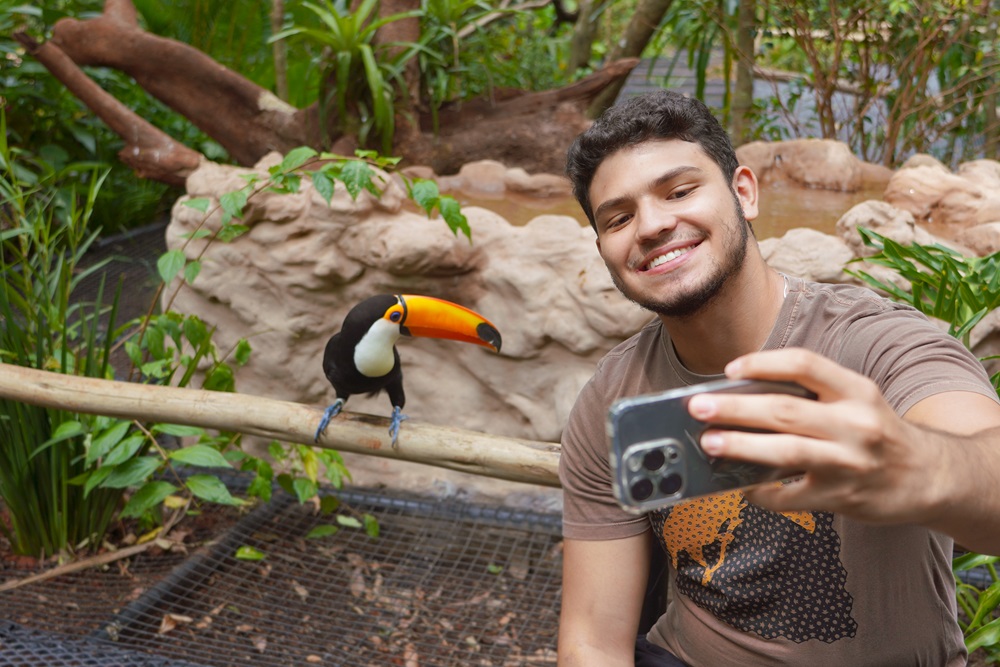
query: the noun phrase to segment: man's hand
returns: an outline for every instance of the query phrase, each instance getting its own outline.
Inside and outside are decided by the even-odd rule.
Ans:
[[[1000,470],[1000,430],[982,431],[1000,426],[1000,407],[986,396],[968,392],[945,392],[918,402],[903,419],[896,415],[872,381],[820,355],[799,349],[755,353],[739,358],[727,366],[726,375],[734,379],[750,378],[795,381],[818,394],[816,401],[786,396],[719,394],[692,397],[688,410],[700,420],[771,430],[774,435],[710,429],[702,438],[702,447],[711,455],[751,461],[803,473],[801,479],[782,485],[765,485],[747,492],[749,500],[776,511],[823,510],[844,513],[858,519],[875,522],[917,523],[948,532],[968,546],[968,541],[989,528],[966,526],[971,515],[1000,513],[1000,497],[994,475]],[[992,537],[991,548],[1000,550],[1000,542]],[[984,431],[974,438],[964,435]]]

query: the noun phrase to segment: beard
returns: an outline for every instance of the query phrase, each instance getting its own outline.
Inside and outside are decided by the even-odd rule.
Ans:
[[[641,297],[631,293],[615,273],[610,271],[611,277],[617,289],[627,298],[641,307],[658,315],[671,318],[681,318],[691,316],[712,302],[721,292],[727,281],[741,269],[747,253],[747,244],[751,227],[734,192],[734,209],[733,218],[726,224],[726,235],[721,258],[713,259],[710,273],[700,284],[668,298],[657,300]]]

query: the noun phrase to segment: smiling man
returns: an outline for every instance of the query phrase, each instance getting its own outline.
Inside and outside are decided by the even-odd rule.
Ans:
[[[570,147],[567,169],[577,198],[597,232],[597,249],[620,292],[656,316],[645,328],[607,354],[579,396],[564,432],[560,474],[564,489],[564,574],[559,646],[560,665],[789,665],[964,666],[966,653],[958,625],[950,563],[954,538],[975,551],[1000,552],[1000,405],[981,364],[957,342],[914,310],[855,286],[818,284],[779,274],[764,263],[750,224],[758,215],[756,175],[738,162],[726,132],[702,103],[665,90],[613,106]],[[641,517],[620,510],[612,495],[605,417],[612,402],[621,397],[693,385],[725,377],[796,381],[819,395],[817,401],[781,396],[700,395],[688,407],[701,420],[769,430],[778,434],[712,430],[700,442],[709,454],[805,471],[796,482],[701,498]],[[667,609],[648,633],[637,637],[653,539],[667,554],[670,594]]]

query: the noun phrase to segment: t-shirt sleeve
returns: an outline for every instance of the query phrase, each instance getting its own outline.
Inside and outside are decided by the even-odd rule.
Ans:
[[[910,307],[894,304],[888,312],[879,313],[875,316],[860,317],[848,328],[841,351],[841,363],[870,377],[879,385],[886,400],[901,415],[922,400],[936,394],[954,391],[975,392],[1000,402],[982,363],[958,340]]]
[[[647,516],[630,514],[619,507],[611,492],[611,470],[605,424],[608,402],[598,390],[596,379],[591,379],[581,392],[572,410],[562,438],[562,451],[559,464],[559,476],[564,491],[563,536],[571,539],[594,540],[618,539],[640,534],[650,529]]]

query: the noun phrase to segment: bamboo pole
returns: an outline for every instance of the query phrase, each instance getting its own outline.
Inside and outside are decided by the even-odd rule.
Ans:
[[[73,412],[102,415],[145,422],[161,422],[230,431],[282,441],[308,444],[326,448],[421,463],[484,476],[555,487],[559,486],[557,470],[560,449],[558,444],[496,436],[469,430],[427,424],[412,420],[403,423],[395,449],[388,434],[389,418],[344,411],[332,420],[317,444],[312,441],[322,413],[320,408],[251,395],[132,383],[66,375],[0,363],[0,398]]]

